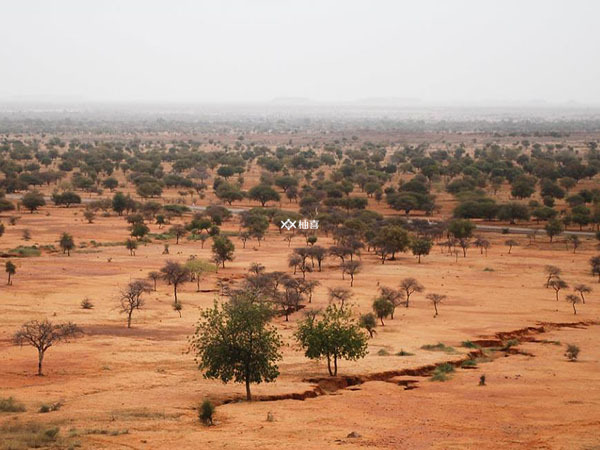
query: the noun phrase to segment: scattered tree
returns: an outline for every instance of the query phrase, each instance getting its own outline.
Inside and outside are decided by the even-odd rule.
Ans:
[[[430,300],[432,303],[434,307],[435,311],[434,317],[438,317],[438,310],[437,305],[441,303],[446,297],[446,295],[443,295],[432,293],[426,295],[426,298]]]
[[[8,278],[7,285],[12,285],[12,278],[16,273],[16,266],[13,262],[9,260],[10,261],[6,261],[5,266],[5,270],[8,275]]]
[[[336,376],[338,369],[338,359],[355,360],[362,358],[366,355],[368,337],[353,320],[350,309],[331,304],[327,308],[319,320],[315,315],[308,316],[305,320],[301,322],[295,335],[297,340],[305,351],[306,357],[317,360],[323,358],[327,360],[328,371],[330,376]]]
[[[127,328],[131,328],[131,321],[134,310],[141,309],[144,304],[143,294],[151,291],[150,285],[146,282],[141,280],[137,280],[129,283],[125,288],[121,290],[120,297],[120,304],[121,312],[127,315]]]
[[[60,342],[68,342],[70,338],[75,338],[82,334],[82,330],[71,322],[59,324],[55,324],[47,320],[40,321],[35,320],[25,323],[15,334],[13,338],[14,344],[21,345],[26,344],[35,347],[38,351],[38,376],[43,376],[42,368],[45,352],[52,346]]]
[[[190,348],[195,355],[195,360],[205,377],[211,379],[219,379],[225,383],[232,381],[245,384],[247,401],[252,401],[250,383],[272,382],[279,376],[277,361],[281,359],[280,349],[281,339],[275,328],[268,325],[273,313],[267,303],[259,301],[247,294],[240,294],[220,306],[215,302],[214,307],[203,310],[194,334],[190,340]]]

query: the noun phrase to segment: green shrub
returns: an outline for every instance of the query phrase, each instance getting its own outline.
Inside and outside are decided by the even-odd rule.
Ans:
[[[476,344],[469,340],[465,341],[464,340],[461,344],[462,347],[476,349],[480,348],[480,346]]]
[[[565,354],[570,361],[576,361],[580,352],[580,350],[578,346],[573,344],[568,344],[567,347]]]
[[[473,359],[469,359],[469,360],[464,361],[461,363],[461,367],[464,368],[476,367],[477,366],[477,362]]]
[[[423,345],[420,349],[431,351],[442,351],[446,353],[454,353],[456,352],[454,348],[446,345],[440,342],[441,343],[435,344],[431,344]]]
[[[501,350],[503,351],[507,351],[512,347],[519,345],[521,343],[516,339],[509,339],[504,345]]]
[[[23,412],[26,410],[24,404],[17,402],[12,396],[7,398],[0,398],[0,412]]]
[[[198,412],[199,420],[208,426],[213,425],[213,416],[215,411],[215,407],[213,403],[209,400],[205,399],[199,407]]]
[[[400,351],[396,353],[396,356],[414,356],[414,353],[407,352],[402,349]]]
[[[380,349],[377,353],[378,356],[388,356],[390,355],[388,351],[384,349]]]
[[[448,374],[453,373],[455,370],[454,366],[448,363],[444,363],[437,366],[434,371],[431,377],[431,381],[447,381],[449,378]]]

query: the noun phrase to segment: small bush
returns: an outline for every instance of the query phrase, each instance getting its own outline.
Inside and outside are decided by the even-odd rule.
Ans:
[[[93,309],[94,307],[94,306],[90,299],[86,297],[81,302],[81,308],[86,310]]]
[[[41,254],[41,250],[36,246],[19,246],[8,251],[9,254],[13,254],[19,257],[39,257]]]
[[[388,351],[384,349],[380,349],[377,353],[378,356],[388,356],[390,355]]]
[[[462,347],[476,349],[480,348],[480,346],[476,344],[469,340],[465,341],[464,340],[461,344]]]
[[[26,410],[24,404],[17,402],[12,396],[7,398],[0,398],[0,412],[23,412]]]
[[[509,339],[504,345],[501,350],[503,351],[507,351],[511,348],[520,344],[520,342],[516,339]]]
[[[213,425],[213,416],[215,411],[215,407],[213,403],[209,400],[205,399],[199,407],[198,410],[198,414],[199,420],[203,423],[208,426]]]
[[[566,349],[565,356],[571,361],[576,361],[580,352],[580,350],[578,346],[573,344],[568,344]]]
[[[442,351],[448,353],[454,353],[456,352],[454,348],[446,345],[440,342],[441,343],[435,344],[431,344],[423,345],[420,349],[431,351]]]
[[[477,366],[477,362],[473,359],[469,359],[469,360],[464,361],[461,363],[461,367],[464,368],[470,368],[475,367]]]
[[[414,356],[414,353],[407,352],[402,349],[400,351],[396,353],[396,356]]]
[[[492,272],[496,271],[494,269],[489,267],[485,267],[483,270],[483,271],[488,272]]]
[[[448,363],[444,363],[437,366],[434,371],[431,377],[431,381],[447,381],[450,377],[447,375],[455,371],[454,366]]]
[[[63,403],[57,402],[50,404],[42,404],[42,405],[39,410],[40,413],[46,413],[56,411],[60,409]]]

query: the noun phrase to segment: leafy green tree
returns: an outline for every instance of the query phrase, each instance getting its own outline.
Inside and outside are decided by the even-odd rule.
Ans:
[[[222,264],[223,269],[225,266],[225,261],[232,261],[235,249],[233,242],[226,236],[218,235],[213,237],[212,252],[213,252],[215,261],[217,265]]]
[[[327,360],[328,371],[330,376],[336,376],[338,369],[338,359],[356,360],[365,356],[367,352],[367,336],[353,320],[350,309],[331,304],[327,308],[321,318],[310,316],[300,323],[295,334],[297,340],[304,350],[307,358],[319,360],[323,358]]]
[[[118,192],[114,194],[112,201],[112,209],[120,216],[122,215],[125,210],[127,206],[127,199],[124,193],[120,192]]]
[[[131,256],[135,256],[135,250],[137,249],[138,245],[136,240],[132,239],[127,239],[125,243],[127,250],[129,250]]]
[[[59,245],[62,250],[63,250],[63,254],[67,252],[67,256],[70,256],[70,251],[72,251],[75,247],[75,243],[73,237],[73,236],[68,233],[64,232],[61,236],[59,240]]]
[[[68,208],[73,204],[81,204],[81,197],[74,192],[70,191],[66,191],[62,193],[55,192],[52,196],[52,200],[55,204],[57,206],[63,205]]]
[[[8,278],[7,285],[12,285],[12,278],[16,273],[16,266],[13,262],[9,260],[10,261],[6,261],[5,266],[5,270],[8,275]]]
[[[131,236],[136,238],[137,240],[141,239],[148,234],[150,230],[148,226],[142,222],[136,222],[138,223],[134,223],[131,227]]]
[[[219,379],[225,383],[232,381],[245,384],[247,401],[252,401],[251,383],[272,382],[278,377],[279,371],[277,363],[281,358],[280,348],[282,344],[281,339],[275,328],[269,325],[273,312],[266,303],[259,301],[247,294],[240,294],[219,306],[216,301],[213,307],[203,310],[194,334],[190,340],[190,350],[195,354],[195,360],[206,379]]]
[[[186,282],[190,280],[190,273],[189,269],[181,264],[174,261],[167,261],[164,266],[160,269],[163,279],[173,286],[174,299],[174,303],[177,304],[178,302],[177,291],[178,293],[178,287]]]
[[[46,205],[46,203],[43,194],[37,191],[33,191],[25,194],[21,201],[22,205],[32,213],[41,207]]]
[[[373,238],[372,243],[380,257],[383,265],[389,254],[391,255],[390,259],[394,261],[396,252],[402,252],[406,250],[410,242],[410,238],[408,232],[400,226],[394,225],[388,225],[380,229]]]
[[[411,240],[410,245],[413,255],[418,256],[418,263],[421,264],[421,257],[429,254],[433,245],[433,241],[431,239],[424,237],[416,237]]]
[[[377,297],[373,302],[372,307],[375,314],[380,321],[382,326],[384,326],[384,322],[383,319],[393,314],[395,307],[393,303],[384,297]]]
[[[591,267],[591,271],[592,275],[596,275],[598,276],[598,280],[600,283],[600,256],[593,256],[595,257],[590,258],[589,262]]]
[[[255,186],[248,191],[248,196],[249,198],[260,202],[263,207],[270,201],[280,201],[280,196],[272,187],[263,184]]]
[[[513,224],[518,220],[529,220],[530,216],[529,208],[525,205],[513,202],[511,202],[500,206],[498,210],[497,216],[499,220],[508,221]]]
[[[183,237],[187,232],[186,228],[183,225],[179,224],[174,224],[169,230],[169,234],[174,235],[176,238],[176,244],[178,244],[181,237]]]
[[[376,325],[377,327],[376,320],[376,316],[372,313],[368,313],[366,314],[362,314],[359,319],[359,326],[365,329],[369,334],[371,338],[374,336]]]
[[[550,242],[553,242],[553,238],[556,236],[561,234],[564,230],[564,225],[562,221],[558,219],[553,219],[549,220],[545,227],[546,234],[550,237]]]

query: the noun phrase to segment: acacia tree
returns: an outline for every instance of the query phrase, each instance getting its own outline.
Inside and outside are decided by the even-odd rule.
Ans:
[[[10,260],[5,263],[5,270],[8,275],[7,285],[12,285],[12,278],[16,273],[16,265]]]
[[[430,300],[432,303],[434,307],[435,311],[434,318],[438,316],[438,310],[437,305],[441,303],[446,297],[446,295],[443,295],[432,293],[426,295],[426,298]]]
[[[431,239],[423,237],[412,238],[410,245],[413,255],[418,256],[418,263],[421,264],[421,257],[429,255],[430,252],[433,245],[433,241]]]
[[[409,306],[410,297],[413,293],[417,292],[421,292],[425,289],[424,286],[419,283],[416,279],[411,277],[407,277],[402,280],[399,287],[403,290],[406,296],[406,305],[407,309]]]
[[[138,247],[137,242],[136,240],[128,238],[125,243],[126,248],[129,250],[130,254],[130,256],[135,256],[135,251],[137,248]]]
[[[558,267],[551,265],[546,265],[544,268],[547,278],[546,284],[546,288],[550,287],[550,282],[552,279],[559,278],[561,273],[561,269]]]
[[[340,304],[340,308],[344,308],[346,302],[350,300],[353,296],[352,292],[348,289],[343,287],[336,287],[332,288],[328,288],[328,297],[330,303],[339,302]]]
[[[345,274],[343,273],[350,275],[351,279],[351,281],[350,286],[353,287],[353,284],[355,275],[359,273],[361,269],[361,264],[360,262],[355,260],[356,261],[349,261],[345,262],[342,266],[342,273]]]
[[[579,296],[572,294],[568,294],[565,298],[566,301],[571,304],[573,308],[574,314],[577,314],[576,308],[575,306],[576,304],[581,302],[581,300]]]
[[[64,232],[61,236],[59,240],[59,245],[62,250],[63,250],[63,254],[67,252],[67,256],[70,256],[70,251],[74,249],[75,247],[75,243],[73,237],[73,236],[68,233]]]
[[[373,302],[372,307],[375,314],[380,321],[382,326],[385,326],[383,319],[393,314],[394,306],[387,298],[383,297],[377,297]]]
[[[589,262],[591,267],[591,271],[592,275],[597,275],[598,277],[598,282],[600,282],[600,256],[595,256],[591,258],[590,258]]]
[[[169,234],[174,235],[176,238],[176,244],[180,244],[179,243],[180,238],[184,236],[187,232],[186,228],[183,225],[179,224],[174,224],[169,230]]]
[[[564,230],[564,225],[562,221],[558,219],[550,219],[546,225],[545,224],[545,228],[546,234],[549,236],[551,244],[553,242],[553,238],[557,235],[561,234]]]
[[[574,287],[574,291],[578,292],[580,294],[581,298],[583,304],[585,304],[585,300],[584,293],[588,293],[592,292],[592,289],[588,286],[584,284],[579,284]]]
[[[386,299],[393,305],[393,309],[389,317],[393,320],[394,318],[395,308],[401,304],[405,300],[405,295],[403,291],[394,289],[389,287],[382,286],[379,290],[380,292],[380,296]]]
[[[75,338],[82,334],[82,330],[73,323],[69,322],[60,324],[54,324],[46,319],[42,321],[33,320],[25,323],[21,327],[13,336],[13,342],[18,345],[26,344],[35,347],[38,351],[38,376],[43,376],[42,368],[45,352],[52,346],[60,342],[67,342],[70,338]]]
[[[466,251],[470,244],[470,240],[476,227],[474,223],[469,220],[465,219],[457,219],[450,222],[448,228],[448,232],[454,236],[457,240],[463,251],[463,257],[466,257]]]
[[[191,259],[186,262],[185,267],[189,271],[190,275],[190,280],[193,281],[195,280],[197,285],[197,292],[201,291],[200,290],[200,282],[205,274],[209,272],[215,272],[216,270],[215,266],[209,262],[204,260],[198,259]]]
[[[152,271],[148,273],[148,278],[152,280],[153,282],[153,290],[156,291],[157,289],[157,280],[161,278],[162,278],[162,276],[160,272],[156,271]]]
[[[218,235],[213,238],[212,251],[214,255],[214,259],[217,265],[222,264],[223,269],[225,266],[225,261],[232,261],[235,248],[234,244],[229,238],[225,236]]]
[[[147,281],[137,280],[129,283],[120,293],[120,303],[121,313],[127,314],[127,328],[131,328],[131,321],[134,310],[141,309],[144,304],[144,300],[141,296],[145,293],[150,292],[151,288]]]
[[[368,313],[366,314],[362,314],[359,319],[359,326],[365,329],[369,334],[370,338],[374,338],[373,337],[376,332],[375,329],[377,325],[376,322],[376,316],[372,313]]]
[[[559,299],[559,291],[563,289],[568,288],[568,284],[563,280],[557,277],[553,279],[549,282],[549,286],[555,290],[556,298],[557,302]]]
[[[177,290],[180,285],[190,280],[190,273],[189,269],[182,265],[174,261],[167,261],[165,265],[160,269],[161,274],[162,272],[163,279],[173,286],[174,300],[174,305],[178,304]]]
[[[266,302],[256,301],[254,297],[246,293],[241,293],[226,303],[219,305],[215,300],[214,307],[203,310],[194,334],[190,339],[190,350],[195,354],[195,360],[206,379],[219,379],[225,383],[232,381],[245,384],[247,401],[252,401],[250,383],[273,382],[280,375],[277,363],[281,358],[280,349],[282,344],[281,339],[275,328],[268,325],[273,313]]]
[[[328,371],[330,376],[336,376],[338,369],[338,359],[355,360],[362,358],[366,355],[368,337],[353,320],[351,310],[331,303],[320,318],[315,315],[311,315],[301,322],[295,334],[296,339],[305,351],[305,357],[318,360],[323,358],[327,360]]]
[[[511,254],[511,249],[512,251],[513,246],[517,246],[520,244],[515,240],[507,240],[506,242],[505,240],[505,245],[509,247],[508,255],[509,254]]]

